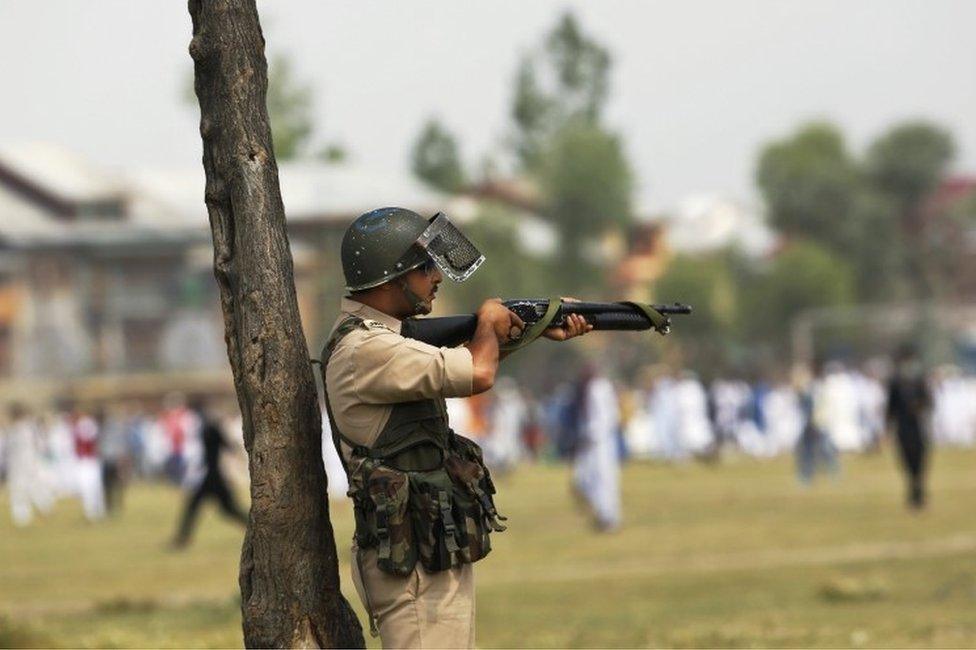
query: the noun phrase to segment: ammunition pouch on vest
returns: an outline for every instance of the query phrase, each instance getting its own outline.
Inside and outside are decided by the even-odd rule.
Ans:
[[[356,526],[355,541],[359,549],[376,549],[378,568],[390,574],[404,576],[410,574],[418,561],[430,573],[481,560],[490,550],[489,532],[506,530],[492,500],[495,490],[478,444],[449,430],[444,399],[427,399],[395,404],[388,421],[372,447],[355,444],[338,430],[326,395],[326,405],[336,445],[342,459],[340,440],[353,448],[349,462],[343,461],[349,480],[349,496],[353,499]],[[362,319],[351,317],[339,325],[323,351],[321,366],[324,385],[326,365],[340,339],[355,328],[363,325]]]

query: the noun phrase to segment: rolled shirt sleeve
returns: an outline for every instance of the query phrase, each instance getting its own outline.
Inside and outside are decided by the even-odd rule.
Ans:
[[[440,348],[402,336],[387,329],[377,329],[368,331],[357,344],[353,353],[353,364],[355,368],[355,394],[364,403],[385,404],[440,397],[465,397],[473,393],[473,359],[468,348]]]

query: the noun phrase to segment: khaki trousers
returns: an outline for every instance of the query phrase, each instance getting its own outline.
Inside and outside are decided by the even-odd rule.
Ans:
[[[375,550],[367,550],[361,554],[362,574],[357,561],[357,550],[354,544],[352,551],[352,578],[358,594],[367,611],[372,610],[384,648],[474,648],[475,624],[474,578],[472,565],[468,564],[441,572],[429,573],[418,563],[411,575],[403,577],[394,576],[377,569]]]

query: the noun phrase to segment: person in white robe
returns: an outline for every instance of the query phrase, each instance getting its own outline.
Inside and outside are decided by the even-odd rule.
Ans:
[[[707,395],[701,383],[693,372],[685,371],[677,381],[675,387],[675,394],[677,410],[679,447],[684,455],[700,455],[711,449],[714,444],[715,438],[708,415]]]
[[[621,512],[618,434],[619,422],[619,405],[612,381],[591,369],[583,374],[576,393],[579,434],[579,445],[575,456],[573,479],[575,488],[585,499],[593,515],[596,529],[606,532],[616,530],[621,525]]]
[[[790,384],[784,381],[780,381],[773,386],[764,397],[764,408],[766,427],[765,437],[767,448],[767,455],[772,456],[780,454],[793,449],[798,442],[804,427],[804,419],[797,393]]]
[[[7,476],[12,520],[17,527],[24,527],[32,522],[35,512],[46,515],[53,503],[53,497],[49,485],[41,474],[41,455],[39,431],[35,422],[23,405],[15,404],[10,407],[10,421],[7,430],[5,449],[7,464]]]
[[[515,380],[509,377],[500,377],[495,383],[491,402],[489,432],[482,445],[485,462],[493,472],[504,473],[512,470],[522,457],[522,438],[521,434],[526,418],[526,405],[521,396]]]
[[[833,362],[827,364],[820,388],[820,394],[816,406],[822,427],[839,451],[861,451],[867,442],[867,436],[863,429],[856,380],[840,363]]]
[[[51,477],[52,490],[56,498],[73,497],[79,497],[78,489],[75,448],[68,412],[46,412],[40,424],[45,430],[48,452],[48,464]]]
[[[937,443],[958,446],[971,446],[976,438],[976,392],[972,379],[962,375],[956,366],[943,366],[934,373],[932,385],[933,391],[933,409],[931,417],[932,433],[934,439]]]
[[[652,422],[652,429],[655,439],[652,447],[654,455],[666,460],[679,460],[688,456],[681,443],[681,426],[680,415],[677,402],[677,382],[667,374],[662,374],[655,382],[648,401],[648,409]]]
[[[624,436],[629,454],[631,458],[639,459],[648,458],[654,455],[656,437],[654,429],[654,423],[648,408],[649,395],[647,390],[639,388],[631,391],[631,399],[633,406],[631,415],[624,428]]]

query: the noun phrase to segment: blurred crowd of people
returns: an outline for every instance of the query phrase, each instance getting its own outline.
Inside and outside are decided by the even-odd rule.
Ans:
[[[830,361],[813,377],[797,371],[768,379],[718,378],[706,384],[693,371],[658,367],[648,368],[634,386],[612,381],[613,399],[605,402],[618,424],[618,454],[625,459],[681,460],[710,457],[719,451],[734,450],[751,456],[768,457],[797,451],[809,429],[814,428],[835,451],[870,451],[878,447],[885,432],[889,371],[880,361],[860,367]],[[488,463],[501,472],[523,460],[571,458],[579,428],[582,394],[577,386],[597,372],[591,368],[576,383],[565,382],[543,398],[532,398],[509,377],[501,378],[492,392],[471,398],[448,400],[452,428],[481,442]],[[938,368],[926,377],[932,401],[927,427],[935,443],[965,446],[976,445],[976,378],[952,366]]]
[[[191,496],[207,481],[209,467],[207,425],[212,424],[220,434],[220,445],[242,447],[241,423],[236,404],[196,401],[188,404],[183,395],[171,394],[160,404],[152,405],[129,401],[88,404],[62,402],[47,410],[35,410],[22,403],[10,404],[0,426],[0,474],[8,486],[12,520],[18,526],[28,525],[37,514],[46,514],[60,499],[79,499],[86,519],[93,523],[122,509],[125,486],[132,480],[162,481],[185,488]],[[227,454],[223,461],[233,474],[240,475],[242,470],[233,460],[243,454]]]
[[[573,462],[573,491],[587,507],[596,528],[609,531],[620,525],[619,465],[627,459],[646,459],[675,462],[693,459],[712,460],[729,451],[760,457],[795,453],[798,479],[809,483],[818,471],[837,473],[840,453],[877,450],[889,426],[912,429],[915,415],[921,418],[918,433],[900,437],[903,464],[916,479],[913,489],[920,492],[926,443],[976,446],[976,377],[946,365],[927,374],[920,385],[904,389],[894,399],[897,371],[881,360],[858,366],[827,362],[814,374],[793,370],[760,378],[722,377],[705,384],[693,371],[656,366],[645,368],[631,384],[611,380],[594,365],[587,366],[575,380],[562,383],[543,396],[531,394],[510,377],[498,378],[493,391],[469,398],[447,400],[452,428],[480,442],[487,462],[500,476],[525,461],[560,460]],[[166,482],[186,489],[186,502],[173,542],[177,547],[188,542],[201,501],[214,498],[226,516],[242,522],[247,518],[234,499],[229,483],[247,484],[240,415],[235,401],[189,403],[174,393],[157,405],[115,401],[91,407],[66,402],[46,411],[34,411],[22,404],[11,404],[0,426],[0,476],[8,485],[12,519],[17,526],[28,525],[36,514],[49,511],[57,499],[78,498],[88,521],[100,520],[121,508],[125,485],[134,480]],[[332,499],[343,499],[348,487],[323,408],[322,452]]]
[[[801,370],[771,374],[765,378],[722,377],[705,384],[693,371],[658,366],[646,368],[631,385],[612,381],[590,365],[575,382],[565,382],[544,397],[533,398],[508,378],[496,383],[495,391],[473,398],[449,400],[452,428],[478,439],[493,470],[502,473],[524,460],[563,459],[574,462],[574,491],[588,503],[597,529],[614,529],[620,521],[618,465],[627,459],[651,459],[663,461],[712,460],[729,451],[762,458],[795,453],[798,480],[809,483],[819,471],[832,475],[840,470],[839,453],[877,451],[888,430],[892,433],[909,481],[909,504],[919,507],[924,503],[921,484],[928,441],[943,445],[976,446],[976,377],[951,366],[942,366],[923,376],[917,361],[910,353],[894,365],[881,358],[858,366],[835,361],[823,364],[815,374]]]

